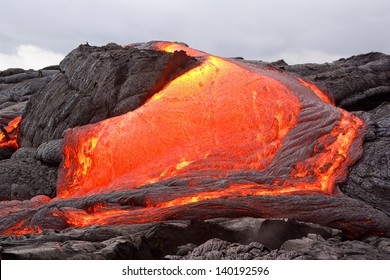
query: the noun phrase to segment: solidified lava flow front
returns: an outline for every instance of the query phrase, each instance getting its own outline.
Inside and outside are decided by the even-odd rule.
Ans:
[[[135,111],[94,124],[73,128],[65,134],[62,165],[60,169],[57,190],[57,198],[50,202],[40,201],[16,203],[19,210],[9,212],[12,207],[1,205],[0,214],[11,213],[24,218],[7,227],[0,228],[3,234],[18,234],[26,232],[40,232],[51,223],[60,228],[71,226],[80,227],[99,224],[139,223],[169,219],[182,218],[250,215],[262,216],[261,204],[254,202],[256,197],[317,194],[329,196],[338,194],[336,184],[346,179],[348,166],[355,162],[362,154],[361,142],[364,125],[359,118],[335,106],[327,95],[314,85],[270,68],[263,68],[247,63],[212,56],[175,43],[158,42],[150,45],[152,49],[168,52],[183,51],[196,58],[199,63],[167,84]],[[285,216],[289,212],[282,207],[274,216]]]

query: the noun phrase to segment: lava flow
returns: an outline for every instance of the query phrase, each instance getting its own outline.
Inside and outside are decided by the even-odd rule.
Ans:
[[[121,189],[131,189],[165,180],[176,176],[189,177],[195,172],[204,177],[210,176],[219,178],[232,177],[237,171],[248,170],[263,170],[267,173],[274,172],[275,168],[269,168],[284,142],[286,137],[297,124],[306,97],[310,94],[312,106],[316,106],[326,114],[331,114],[332,119],[325,116],[315,116],[325,120],[332,129],[320,137],[302,144],[309,145],[312,153],[301,161],[297,157],[295,162],[290,162],[289,178],[285,178],[286,173],[260,183],[258,190],[251,190],[249,194],[260,195],[312,190],[332,193],[336,180],[346,174],[349,147],[358,136],[359,131],[363,124],[358,118],[336,108],[325,94],[316,87],[302,80],[289,77],[272,71],[248,69],[231,61],[202,53],[179,44],[159,42],[153,47],[170,52],[184,50],[187,54],[205,57],[201,64],[175,79],[138,109],[127,114],[92,125],[72,129],[65,137],[64,160],[58,187],[58,196],[62,198],[82,196]],[[261,184],[286,186],[282,189],[276,188],[264,191]],[[294,92],[279,80],[285,80],[295,88]],[[235,189],[236,195],[241,195],[239,186]],[[243,184],[241,192],[248,194]],[[224,195],[223,191],[212,197]]]
[[[10,121],[6,127],[0,127],[1,128],[0,135],[0,148],[6,148],[4,147],[10,148],[16,150],[19,146],[18,147],[17,137],[19,129],[19,125],[21,121],[22,117],[20,116]]]
[[[183,218],[252,215],[256,216],[297,217],[294,208],[274,206],[277,210],[274,214],[267,211],[259,200],[266,204],[264,197],[289,196],[294,200],[299,195],[319,195],[327,197],[337,194],[336,184],[346,179],[348,167],[360,157],[362,152],[361,144],[364,125],[359,118],[335,106],[327,95],[315,86],[307,82],[272,69],[262,68],[248,63],[215,57],[176,43],[159,42],[149,45],[151,49],[168,52],[183,51],[196,58],[199,63],[167,84],[136,110],[98,123],[71,129],[65,134],[62,166],[60,167],[56,199],[47,203],[43,203],[35,210],[26,210],[31,203],[25,201],[19,205],[23,217],[30,216],[21,222],[14,222],[2,233],[39,232],[50,223],[46,221],[54,218],[56,227],[82,227],[99,224],[141,223],[176,218]],[[318,217],[307,218],[303,215],[304,220],[322,222]],[[342,220],[336,217],[334,223],[346,226]]]
[[[222,59],[209,56],[202,64],[177,78],[140,108],[128,114],[107,120],[98,124],[75,129],[66,134],[65,145],[64,173],[60,179],[59,192],[60,197],[78,196],[105,191],[127,188],[135,188],[200,169],[207,175],[208,170],[218,170],[222,176],[234,170],[247,169],[265,169],[274,157],[288,131],[295,125],[300,108],[299,100],[282,84],[268,77],[259,75]],[[245,91],[241,90],[245,83]]]

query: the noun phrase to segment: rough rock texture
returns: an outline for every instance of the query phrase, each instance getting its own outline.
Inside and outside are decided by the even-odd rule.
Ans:
[[[7,125],[9,121],[16,117],[21,115],[30,97],[44,88],[51,80],[54,74],[59,72],[51,69],[47,74],[45,71],[45,76],[39,76],[37,71],[32,71],[30,76],[25,73],[13,74],[14,72],[8,72],[4,71],[0,73],[3,75],[11,74],[11,75],[0,78],[0,125]],[[17,75],[26,75],[24,79],[19,80],[14,77]]]
[[[29,70],[18,73],[13,72],[15,71],[8,72],[7,70],[2,72],[2,76],[0,76],[0,83],[10,84],[14,84],[22,82],[26,80],[42,77],[45,77],[50,76],[58,72],[58,70],[39,70],[37,71],[33,70]]]
[[[389,149],[390,145],[390,103],[384,103],[380,106],[370,111],[366,115],[368,126],[367,138],[364,144],[364,153],[362,158],[351,168],[347,182],[343,183],[341,188],[344,193],[367,203],[382,211],[390,217],[390,153]]]
[[[343,58],[331,63],[317,64],[312,63],[310,64],[275,66],[281,70],[297,74],[307,80],[313,82],[324,89],[333,96],[337,105],[350,111],[369,110],[378,106],[382,103],[390,100],[390,56],[380,53],[372,53],[354,56],[347,59]]]
[[[7,259],[390,259],[390,239],[373,236],[361,241],[355,241],[343,240],[338,231],[323,227],[291,221],[269,220],[246,218],[238,219],[218,219],[205,222],[200,220],[184,221],[171,221],[156,223],[136,225],[106,226],[97,226],[80,229],[71,228],[60,232],[50,231],[41,234],[16,237],[0,237],[0,259]],[[275,237],[264,234],[264,227],[280,230],[281,223],[284,227],[283,234],[288,237],[294,231],[296,237],[291,237],[278,239],[279,246],[273,249],[264,244],[274,244]],[[257,241],[263,239],[263,244]]]
[[[55,139],[57,140],[53,140],[42,143],[37,149],[36,156],[40,161],[49,165],[57,166],[61,163],[62,159],[63,139]]]
[[[341,241],[340,238],[333,238],[326,240],[319,236],[314,234],[309,234],[308,236],[301,239],[288,240],[278,249],[271,250],[259,242],[252,242],[248,244],[234,243],[218,239],[211,239],[197,247],[192,244],[181,246],[176,255],[168,255],[164,258],[176,260],[292,260],[346,260],[344,259],[352,260],[383,259],[387,260],[390,259],[390,239],[386,238],[375,237],[369,238],[363,241]]]
[[[390,56],[374,52],[338,60],[332,63],[318,64],[287,65],[273,64],[278,69],[296,74],[314,83],[324,89],[333,96],[337,105],[350,111],[360,111],[355,113],[365,120],[367,129],[363,148],[363,156],[355,165],[350,168],[347,181],[340,186],[342,191],[349,196],[356,198],[382,211],[390,217],[390,155],[388,149],[390,142]]]
[[[0,160],[9,159],[15,151],[15,149],[8,147],[0,147]]]
[[[38,71],[30,70],[27,71],[19,68],[13,68],[0,72],[0,128],[6,127],[10,121],[19,116],[21,116],[25,108],[30,97],[34,94],[42,90],[51,80],[54,74],[58,73],[59,71],[54,69],[50,70],[42,70]],[[0,160],[9,159],[15,150],[8,147],[0,147]]]
[[[0,257],[3,259],[45,259],[162,259],[165,255],[173,253],[177,251],[178,246],[189,243],[201,244],[214,236],[225,239],[234,240],[232,236],[232,231],[216,224],[196,220],[194,221],[177,221],[137,225],[105,226],[98,226],[81,229],[70,229],[60,232],[50,232],[26,237],[12,237],[2,238],[1,244],[2,248]]]
[[[19,141],[21,146],[31,146],[36,147],[46,141],[61,138],[64,131],[69,128],[98,122],[104,119],[122,114],[135,109],[140,106],[172,78],[194,61],[183,52],[173,54],[154,51],[140,51],[132,47],[123,48],[115,44],[110,44],[104,47],[94,47],[82,45],[67,55],[60,65],[61,70],[45,88],[31,99],[26,109],[20,130]]]
[[[32,148],[20,148],[8,159],[0,161],[0,200],[11,200],[15,199],[22,200],[29,199],[37,195],[46,195],[50,197],[54,197],[56,192],[57,172],[57,168],[46,165],[40,161],[35,157],[36,149]]]

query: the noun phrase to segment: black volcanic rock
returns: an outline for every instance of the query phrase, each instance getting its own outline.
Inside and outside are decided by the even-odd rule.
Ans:
[[[38,195],[46,195],[52,197],[54,197],[56,193],[57,168],[46,165],[35,158],[36,148],[20,148],[12,155],[10,159],[2,160],[0,162],[0,200],[11,200],[15,199],[20,200],[30,199]]]
[[[42,143],[37,149],[36,154],[37,159],[48,165],[57,166],[61,163],[62,159],[63,141],[63,139],[55,139],[57,140],[53,140]]]
[[[390,103],[384,103],[380,106],[370,111],[364,115],[366,120],[368,130],[366,134],[368,136],[364,144],[364,152],[363,156],[355,165],[350,168],[349,173],[348,180],[341,185],[341,190],[347,195],[358,199],[382,211],[390,217],[390,153],[389,149],[390,145]]]
[[[240,218],[238,219],[219,219],[206,221],[194,220],[190,221],[186,220],[170,221],[137,225],[103,226],[96,226],[80,229],[72,228],[59,232],[51,231],[41,234],[13,237],[0,237],[0,259],[177,259],[301,259],[390,259],[390,239],[376,236],[369,237],[361,241],[353,240],[343,240],[338,231],[309,224],[299,223],[301,230],[297,231],[297,224],[286,222],[285,229],[299,232],[302,237],[298,239],[278,239],[279,247],[272,249],[255,240],[266,239],[261,230],[263,223],[280,224],[281,220],[269,220],[250,218]],[[331,234],[325,238],[315,232],[319,230]]]
[[[4,77],[0,77],[0,83],[10,84],[14,84],[19,83],[23,81],[41,77],[45,77],[54,75],[59,71],[57,70],[39,70],[37,71],[33,70],[30,70],[26,71],[22,72],[24,73],[20,73],[9,75]]]
[[[21,68],[9,68],[9,69],[2,71],[0,71],[0,77],[5,77],[17,74],[24,73],[25,73],[25,70]]]
[[[287,72],[295,73],[307,80],[312,82],[324,89],[333,96],[337,105],[350,111],[369,110],[378,106],[383,102],[390,101],[390,56],[380,53],[374,52],[355,56],[345,59],[343,58],[331,63],[317,64],[312,63],[308,64],[290,65],[276,66]]]
[[[36,77],[29,79],[16,83],[2,83],[0,79],[0,124],[6,126],[8,122],[16,117],[21,115],[30,97],[34,94],[42,90],[51,80],[53,76],[49,76],[41,77]],[[51,73],[55,74],[56,72]]]
[[[390,239],[377,237],[369,238],[363,241],[342,241],[338,238],[334,238],[327,240],[322,239],[320,236],[313,234],[306,237],[286,241],[279,249],[270,250],[262,244],[258,242],[252,242],[248,244],[234,243],[218,239],[211,239],[197,247],[187,245],[182,247],[189,247],[188,252],[184,255],[179,252],[175,255],[167,255],[165,258],[173,260],[346,260],[388,260],[390,257]]]
[[[0,160],[9,159],[15,151],[13,148],[5,147],[1,147],[0,150]]]
[[[53,75],[60,71],[56,70],[50,70],[40,71],[28,70],[28,71],[18,68],[12,68],[1,72],[0,73],[0,125],[2,128],[7,126],[10,121],[22,115],[29,99],[32,95],[42,90],[50,81]],[[14,149],[7,147],[0,147],[0,160],[6,159],[10,158],[14,151]]]

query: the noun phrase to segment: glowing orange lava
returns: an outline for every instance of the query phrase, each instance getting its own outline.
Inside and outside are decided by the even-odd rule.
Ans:
[[[121,189],[137,188],[146,184],[158,182],[182,174],[187,174],[200,169],[206,175],[209,170],[217,170],[218,176],[225,177],[237,170],[264,170],[270,165],[289,131],[296,125],[301,106],[299,99],[283,84],[269,75],[249,70],[231,61],[206,54],[176,43],[158,42],[154,47],[169,52],[182,50],[193,56],[204,56],[205,60],[201,64],[175,79],[138,109],[125,115],[110,119],[97,124],[71,130],[66,136],[65,142],[63,170],[60,177],[58,191],[59,198],[75,197]],[[248,189],[244,186],[204,195],[215,197],[233,193],[237,196],[245,194],[260,195],[267,195],[300,191],[320,191],[331,194],[336,182],[346,174],[346,169],[339,166],[348,164],[348,149],[363,124],[359,119],[339,109],[341,114],[339,125],[335,125],[331,133],[320,138],[313,149],[313,156],[301,162],[297,162],[291,172],[291,179],[276,180],[268,185],[285,187],[264,191],[264,184],[257,184],[257,188]],[[315,86],[299,78],[295,81],[319,97],[318,101],[333,106],[328,96]],[[195,198],[189,198],[188,201],[198,201],[202,199],[200,194]]]
[[[4,232],[1,234],[6,235],[17,235],[30,234],[34,234],[43,232],[43,231],[40,227],[24,226],[23,227],[24,220],[20,220],[18,224],[9,228]]]
[[[273,159],[285,136],[296,123],[300,107],[298,99],[282,84],[276,80],[250,71],[220,58],[209,56],[202,64],[175,79],[140,108],[127,114],[93,125],[71,130],[66,137],[64,169],[66,175],[61,177],[58,193],[60,197],[78,196],[124,188],[133,188],[162,180],[197,169],[206,169],[220,170],[221,175],[233,170],[248,169],[265,169]]]
[[[135,111],[94,124],[68,130],[64,138],[63,162],[60,168],[57,190],[57,198],[50,202],[43,201],[19,203],[22,210],[46,203],[56,211],[48,212],[49,218],[59,218],[69,226],[80,227],[101,224],[142,223],[175,217],[176,209],[209,200],[235,199],[250,196],[278,196],[292,194],[320,194],[328,196],[337,193],[336,184],[346,179],[348,166],[355,162],[360,155],[364,124],[359,118],[335,106],[330,98],[316,86],[301,79],[270,69],[259,68],[232,60],[215,57],[180,44],[167,42],[156,42],[151,48],[168,52],[183,51],[199,60],[199,64],[173,80]],[[86,207],[57,207],[56,204],[72,200],[71,205],[76,205],[78,198],[121,190],[136,191],[149,188],[153,183],[172,189],[167,193],[142,196],[142,205],[99,203]],[[3,234],[22,234],[42,231],[35,220],[15,224],[4,231]],[[0,211],[0,215],[15,212],[4,207]],[[213,182],[208,185],[202,181]]]
[[[169,42],[157,42],[154,47],[159,50],[166,51],[164,52],[172,53],[176,51],[185,51],[187,55],[196,57],[197,56],[207,56],[207,54],[203,52],[199,51],[183,45],[179,43]]]
[[[16,150],[19,146],[18,147],[17,137],[19,129],[20,121],[21,123],[22,117],[20,116],[7,123],[9,124],[4,128],[5,132],[4,131],[0,131],[0,148],[3,147],[8,147]]]

